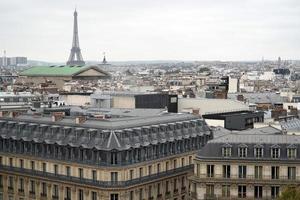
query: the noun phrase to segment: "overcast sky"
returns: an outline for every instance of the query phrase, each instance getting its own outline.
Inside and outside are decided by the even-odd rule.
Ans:
[[[5,48],[8,56],[26,56],[30,59],[59,62],[65,62],[69,55],[72,41],[73,13],[75,6],[77,7],[79,24],[79,37],[83,58],[87,60],[102,60],[102,52],[106,52],[108,61],[145,60],[169,60],[173,59],[180,60],[260,60],[264,55],[265,59],[276,59],[280,56],[284,59],[300,59],[300,0],[72,0],[0,0],[0,44],[1,56]]]

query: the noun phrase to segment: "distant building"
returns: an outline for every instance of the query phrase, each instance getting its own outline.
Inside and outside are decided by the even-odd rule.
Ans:
[[[10,60],[10,65],[14,66],[25,65],[27,64],[27,57],[11,57]]]
[[[142,92],[115,92],[103,91],[105,92],[95,93],[91,95],[91,105],[98,108],[155,108],[166,108],[170,112],[178,112],[178,99],[177,95],[172,95],[160,93]]]
[[[18,66],[27,65],[27,57],[0,57],[0,66]]]
[[[105,79],[110,78],[110,74],[104,71],[97,66],[73,66],[64,65],[60,66],[38,66],[32,67],[23,71],[19,75],[18,81],[23,82],[32,82],[36,84],[45,83],[45,81],[51,81],[55,83],[61,90],[64,84],[64,83],[73,80],[77,80],[96,81],[100,79]]]

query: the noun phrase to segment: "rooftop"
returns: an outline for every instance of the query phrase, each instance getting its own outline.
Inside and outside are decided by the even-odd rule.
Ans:
[[[82,66],[81,65],[75,66],[66,65],[62,65],[60,66],[34,66],[21,72],[20,75],[21,76],[73,76],[85,71],[89,69],[94,69],[106,75],[110,75],[106,72],[105,72],[102,70],[97,66],[90,66],[86,65]]]

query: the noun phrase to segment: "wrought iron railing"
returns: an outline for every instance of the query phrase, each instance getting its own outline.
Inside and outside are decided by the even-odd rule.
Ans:
[[[157,179],[164,178],[169,176],[173,176],[183,172],[192,171],[193,167],[193,165],[189,165],[182,167],[165,171],[134,179],[125,181],[101,181],[90,179],[82,178],[71,176],[67,176],[65,175],[46,172],[35,170],[28,169],[9,166],[4,165],[0,165],[0,172],[10,172],[24,174],[22,175],[35,176],[41,178],[53,179],[55,181],[59,180],[60,181],[68,181],[80,184],[85,184],[98,187],[122,187],[139,184],[143,183]]]

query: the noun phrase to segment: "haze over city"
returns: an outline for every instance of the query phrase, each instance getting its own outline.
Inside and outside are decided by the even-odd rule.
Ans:
[[[93,0],[83,1],[46,1],[28,0],[24,1],[18,0],[0,1],[0,47],[1,51],[6,50],[8,55],[24,55],[31,59],[55,62],[65,62],[68,58],[72,40],[73,14],[75,7],[77,7],[78,15],[80,46],[84,60],[102,60],[102,52],[106,52],[107,56],[111,61],[138,60],[258,60],[262,58],[275,60],[279,55],[285,59],[299,59],[300,47],[297,42],[300,38],[300,2],[296,0],[269,0],[265,1],[255,0],[200,1],[196,0],[180,1],[175,0],[155,1],[122,0],[100,1]]]

